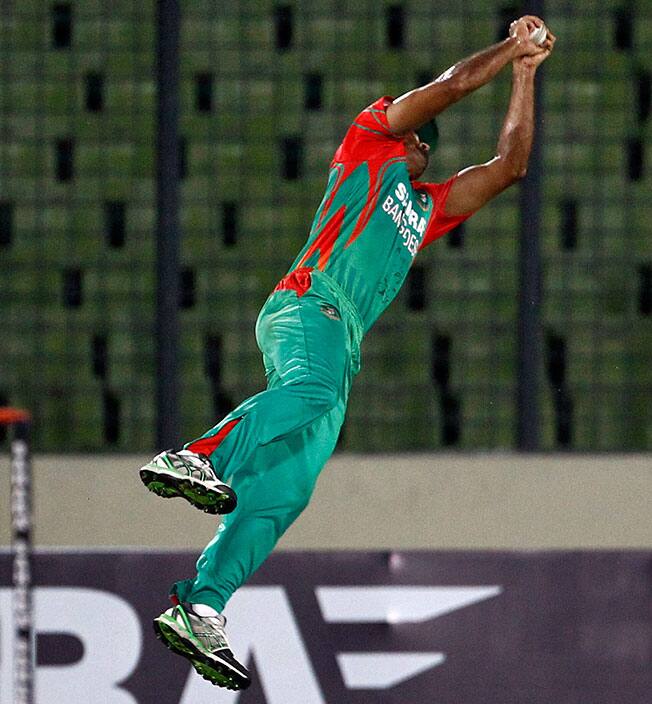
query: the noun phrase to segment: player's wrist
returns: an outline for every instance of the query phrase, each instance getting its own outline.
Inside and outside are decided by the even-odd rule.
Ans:
[[[523,55],[524,51],[523,45],[521,41],[515,36],[510,36],[504,40],[504,44],[508,47],[508,54],[509,60],[513,60]]]
[[[532,79],[535,75],[537,66],[528,61],[518,58],[512,62],[513,68],[513,74],[516,79],[524,79],[522,80]]]

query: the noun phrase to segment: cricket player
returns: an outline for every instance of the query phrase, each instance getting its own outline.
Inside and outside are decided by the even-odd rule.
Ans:
[[[263,356],[268,389],[244,401],[209,431],[180,450],[162,452],[140,470],[141,479],[150,490],[163,497],[181,496],[198,509],[223,516],[216,535],[197,560],[197,574],[172,586],[172,607],[154,620],[157,635],[172,651],[188,659],[200,675],[219,686],[239,690],[251,684],[248,670],[234,658],[226,637],[223,610],[230,597],[266,559],[281,536],[309,502],[318,475],[334,449],[344,417],[352,381],[360,367],[360,342],[366,333],[397,294],[416,255],[525,175],[533,136],[535,70],[551,53],[556,39],[550,32],[542,45],[535,44],[529,35],[544,22],[535,16],[525,16],[512,23],[508,38],[452,66],[432,82],[396,98],[382,97],[358,114],[331,161],[325,194],[314,218],[307,243],[262,307],[256,326],[256,339]],[[508,63],[512,65],[512,94],[498,141],[496,156],[486,163],[466,168],[443,183],[419,182],[428,163],[430,147],[418,134],[436,115],[493,79]]]

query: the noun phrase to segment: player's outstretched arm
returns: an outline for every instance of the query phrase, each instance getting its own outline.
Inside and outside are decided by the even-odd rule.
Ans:
[[[509,106],[499,137],[496,156],[487,163],[470,167],[460,172],[450,191],[445,208],[445,214],[449,216],[463,215],[479,209],[495,196],[526,175],[527,167],[532,145],[534,118],[535,73],[538,67],[550,54],[557,38],[548,31],[548,38],[543,46],[543,52],[536,55],[521,57],[513,61],[513,73],[512,92]]]
[[[397,134],[418,129],[448,107],[470,93],[492,80],[504,66],[521,56],[539,56],[546,50],[529,39],[532,28],[543,25],[542,19],[532,16],[525,16],[512,23],[508,38],[477,53],[455,64],[427,85],[410,91],[397,98],[386,110],[387,119],[391,130]]]

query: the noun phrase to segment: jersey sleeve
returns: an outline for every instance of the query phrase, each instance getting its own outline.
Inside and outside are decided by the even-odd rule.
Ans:
[[[348,130],[343,141],[334,156],[333,162],[361,162],[379,159],[383,161],[395,157],[405,157],[405,148],[402,139],[391,132],[387,119],[386,112],[387,106],[394,102],[390,96],[383,96],[359,113]]]
[[[474,211],[464,214],[456,216],[447,216],[444,212],[447,199],[451,188],[458,176],[455,175],[442,184],[413,182],[414,189],[420,192],[425,192],[432,198],[434,203],[431,215],[421,244],[419,251],[460,224],[473,215]]]

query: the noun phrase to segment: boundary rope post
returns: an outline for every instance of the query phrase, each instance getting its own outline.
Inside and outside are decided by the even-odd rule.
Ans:
[[[27,412],[9,408],[0,408],[0,426],[10,427],[13,432],[10,447],[12,550],[13,563],[12,570],[13,654],[13,704],[34,704],[34,665],[35,659],[32,592],[32,474],[30,441],[31,435],[31,418]]]

